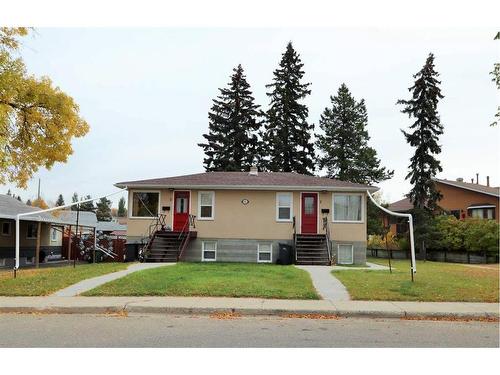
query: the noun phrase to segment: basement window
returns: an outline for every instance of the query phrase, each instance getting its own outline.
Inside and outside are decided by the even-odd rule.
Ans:
[[[257,259],[258,263],[272,263],[272,244],[270,243],[258,243],[258,257]]]
[[[202,261],[216,261],[217,246],[217,242],[215,241],[202,241]]]
[[[353,245],[351,244],[339,244],[338,247],[338,264],[353,264]]]

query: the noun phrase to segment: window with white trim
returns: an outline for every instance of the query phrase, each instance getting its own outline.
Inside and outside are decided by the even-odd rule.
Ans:
[[[4,236],[10,236],[12,232],[11,233],[11,229],[12,227],[10,222],[2,222],[1,225],[1,234]]]
[[[159,212],[160,194],[159,192],[134,191],[132,194],[132,201],[131,218],[145,218],[154,217],[158,216]]]
[[[35,239],[37,238],[37,234],[38,224],[40,223],[28,223],[27,226],[27,233],[26,238],[29,239]]]
[[[338,247],[338,259],[337,263],[340,264],[353,264],[353,245],[351,244],[339,244]]]
[[[198,220],[213,220],[214,218],[215,192],[211,191],[200,191],[198,194]]]
[[[52,227],[51,230],[51,241],[55,242],[56,240],[57,242],[57,229],[54,227]]]
[[[293,197],[292,193],[288,192],[282,193],[276,193],[276,221],[292,221],[293,201]]]
[[[217,242],[215,241],[202,241],[202,261],[216,261],[217,246]]]
[[[272,243],[258,243],[258,254],[257,261],[260,263],[272,263]]]
[[[363,196],[360,194],[339,194],[335,193],[333,196],[333,222],[363,222]]]

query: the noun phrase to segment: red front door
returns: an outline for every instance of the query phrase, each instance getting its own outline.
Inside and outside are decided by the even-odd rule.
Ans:
[[[190,191],[174,191],[174,203],[173,226],[173,231],[179,231],[186,230],[185,226],[189,219],[189,209]]]
[[[301,233],[306,234],[310,233],[313,234],[317,234],[317,225],[318,219],[317,215],[318,207],[318,197],[317,193],[302,193],[301,212]]]

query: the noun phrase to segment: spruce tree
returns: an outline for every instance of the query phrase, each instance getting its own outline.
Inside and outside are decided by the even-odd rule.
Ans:
[[[84,211],[95,212],[96,209],[93,201],[88,201],[90,202],[81,203],[79,209],[80,211]],[[92,196],[88,195],[83,198],[82,197],[82,201],[88,200],[92,198],[90,197]]]
[[[64,206],[65,204],[64,199],[61,193],[58,197],[55,204],[57,207]]]
[[[321,151],[321,155],[318,159],[319,168],[326,168],[327,177],[358,183],[366,184],[377,183],[392,177],[394,172],[380,166],[380,162],[374,149],[368,146],[369,135],[366,128],[368,120],[367,112],[364,100],[356,101],[345,84],[342,84],[336,96],[330,98],[332,104],[331,108],[326,108],[321,116],[319,123],[324,134],[317,134],[316,148]]]
[[[121,197],[118,203],[118,207],[117,216],[120,217],[126,217],[127,213],[125,198],[123,197]]]
[[[112,202],[108,199],[105,197],[101,198],[100,198],[96,205],[97,206],[96,211],[97,220],[102,221],[111,221],[112,219],[111,210],[111,206]]]
[[[72,196],[72,203],[76,203],[79,202],[79,198],[77,193],[75,191],[74,194]],[[77,209],[77,205],[72,205],[71,208],[71,210],[76,211]]]
[[[437,173],[443,171],[440,162],[435,156],[441,152],[441,147],[438,143],[439,137],[444,132],[437,109],[438,102],[443,96],[439,87],[441,83],[437,78],[439,74],[434,68],[434,55],[430,53],[424,66],[414,77],[416,79],[413,86],[408,89],[412,93],[411,100],[398,100],[397,104],[405,105],[401,112],[414,119],[409,132],[401,130],[410,146],[415,148],[415,154],[410,158],[409,172],[406,177],[413,184],[408,196],[416,209],[434,210],[441,196],[434,183],[433,178]]]
[[[198,144],[205,151],[204,165],[206,171],[248,171],[252,165],[259,162],[261,149],[258,134],[262,124],[260,106],[255,104],[253,96],[241,65],[238,65],[233,71],[228,87],[219,89],[220,93],[218,97],[213,100],[213,105],[209,113],[209,133],[203,135],[207,142]]]
[[[299,55],[294,49],[291,42],[289,42],[277,69],[273,73],[274,77],[272,83],[265,86],[271,90],[267,94],[270,99],[270,107],[266,113],[265,129],[263,139],[267,154],[266,165],[267,169],[273,171],[294,172],[306,174],[313,174],[315,167],[314,162],[315,158],[314,147],[311,137],[314,125],[307,123],[308,107],[302,102],[311,92],[309,88],[310,83],[303,83],[302,80],[304,75],[303,66]]]

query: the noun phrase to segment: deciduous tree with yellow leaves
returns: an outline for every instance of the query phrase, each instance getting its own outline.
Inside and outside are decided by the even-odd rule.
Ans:
[[[0,185],[10,181],[21,187],[25,187],[27,182],[40,167],[50,168],[57,162],[66,162],[73,151],[71,143],[73,138],[84,136],[89,130],[89,125],[79,116],[79,108],[73,99],[58,88],[54,86],[48,77],[38,78],[28,74],[21,58],[17,58],[12,55],[19,47],[19,38],[28,34],[29,28],[10,28],[0,27]]]

